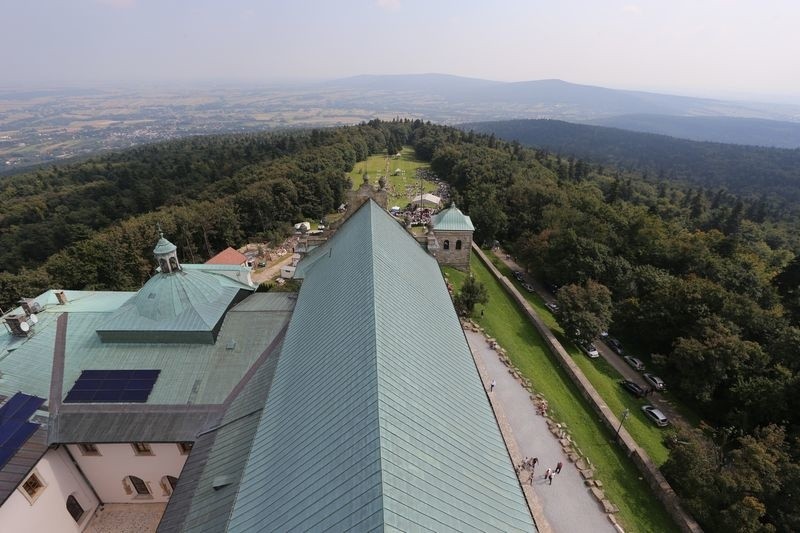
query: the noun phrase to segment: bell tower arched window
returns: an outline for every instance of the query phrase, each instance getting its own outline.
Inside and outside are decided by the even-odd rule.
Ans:
[[[443,249],[445,250],[449,250],[450,248],[450,241],[446,239],[445,239],[443,243]]]
[[[457,240],[456,242],[455,249],[457,250],[461,250],[462,248],[462,242],[461,240]]]

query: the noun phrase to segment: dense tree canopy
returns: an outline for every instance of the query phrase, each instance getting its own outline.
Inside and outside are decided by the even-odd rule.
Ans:
[[[678,395],[716,428],[727,428],[724,442],[715,437],[722,429],[679,436],[664,470],[692,511],[709,530],[762,531],[797,531],[797,471],[800,460],[800,292],[798,224],[793,211],[765,196],[739,197],[722,190],[687,186],[614,168],[561,157],[470,132],[457,135],[446,129],[423,125],[413,131],[413,144],[430,157],[433,169],[453,186],[461,206],[476,222],[476,241],[503,240],[521,263],[545,281],[562,287],[557,294],[564,330],[591,339],[611,317],[613,332],[638,349]],[[757,150],[766,167],[784,164]],[[703,173],[705,160],[688,169]],[[792,488],[784,500],[775,492]],[[678,164],[692,166],[687,158]]]

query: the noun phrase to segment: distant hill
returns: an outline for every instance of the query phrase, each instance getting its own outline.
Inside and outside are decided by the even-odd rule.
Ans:
[[[502,82],[440,74],[416,74],[412,75],[363,75],[326,82],[316,85],[321,90],[337,89],[342,90],[381,91],[386,97],[403,95],[436,97],[446,105],[456,106],[460,104],[501,104],[493,113],[503,113],[512,118],[558,118],[585,121],[620,115],[641,114],[687,116],[749,117],[776,120],[800,120],[800,106],[749,102],[740,102],[615,89],[571,83],[556,79],[515,82]]]
[[[785,148],[800,148],[800,123],[752,118],[713,116],[677,116],[646,114],[630,114],[591,120],[590,124],[636,131],[661,134],[698,141],[713,141],[726,143]]]
[[[364,75],[322,82],[266,85],[245,84],[184,86],[25,89],[0,88],[0,175],[38,165],[90,157],[98,152],[193,135],[262,131],[297,127],[308,128],[357,124],[378,118],[385,120],[401,117],[448,124],[519,119],[556,119],[579,123],[594,123],[654,132],[694,139],[785,147],[798,147],[794,126],[766,121],[800,123],[800,105],[732,101],[613,89],[571,83],[555,79],[512,82],[495,81],[442,74],[397,75]]]
[[[692,141],[661,135],[628,131],[612,128],[576,124],[554,120],[514,120],[466,124],[460,125],[462,129],[485,133],[492,133],[501,138],[606,165],[613,165],[623,169],[635,169],[647,172],[651,175],[680,180],[700,186],[715,188],[724,187],[734,193],[757,196],[763,194],[794,203],[800,200],[800,148],[795,150]]]

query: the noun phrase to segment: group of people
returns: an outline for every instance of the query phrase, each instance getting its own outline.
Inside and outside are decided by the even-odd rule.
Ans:
[[[532,487],[536,475],[534,474],[535,468],[539,461],[537,457],[530,458],[526,457],[522,463],[514,468],[519,477],[523,471],[530,471],[529,482]],[[548,468],[544,475],[544,479],[551,485],[555,474],[560,474],[563,466],[563,462],[558,462],[554,469]]]

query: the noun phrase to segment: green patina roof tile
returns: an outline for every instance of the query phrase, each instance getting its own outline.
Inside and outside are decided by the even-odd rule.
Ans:
[[[533,531],[534,525],[437,264],[389,215],[371,201],[358,210],[330,240],[297,268],[304,280],[267,402],[257,431],[229,523],[229,531],[245,531],[258,526],[273,530],[358,529],[441,531]]]

